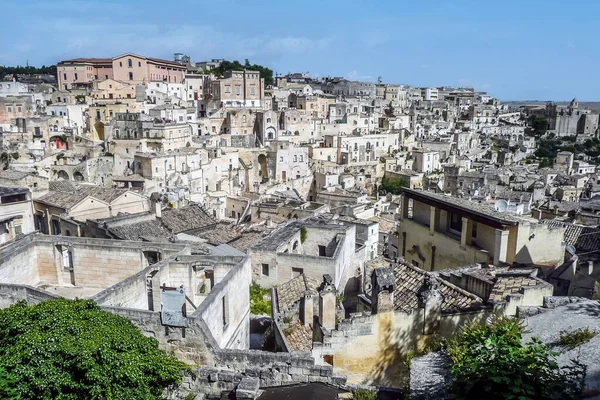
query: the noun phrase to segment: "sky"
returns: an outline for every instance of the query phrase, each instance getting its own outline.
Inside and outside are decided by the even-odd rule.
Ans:
[[[600,63],[600,43],[598,39],[600,0],[580,0],[573,3],[555,0],[492,1],[488,0],[343,0],[305,0],[301,2],[281,0],[173,0],[2,0],[2,23],[0,27],[0,65],[52,65],[64,59],[80,57],[110,57],[129,52],[152,57],[171,59],[176,52],[186,53],[194,62],[217,58],[245,60],[270,67],[277,73],[308,72],[313,76],[338,76],[355,80],[376,81],[379,76],[385,82],[418,86],[466,86],[485,91],[502,100],[546,100],[563,101],[577,97],[579,101],[600,101],[600,81],[597,67]]]

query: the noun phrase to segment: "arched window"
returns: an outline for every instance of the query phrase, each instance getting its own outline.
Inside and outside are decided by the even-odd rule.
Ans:
[[[133,66],[132,59],[128,59],[128,67],[131,68]]]
[[[133,72],[129,72],[129,80],[133,80]]]

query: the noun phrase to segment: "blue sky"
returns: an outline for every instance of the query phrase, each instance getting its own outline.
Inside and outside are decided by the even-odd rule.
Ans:
[[[184,52],[197,61],[213,58],[245,59],[268,66],[279,73],[306,71],[319,76],[342,76],[347,78],[375,81],[379,75],[387,82],[402,83],[418,86],[473,86],[503,100],[568,100],[576,96],[581,101],[600,100],[600,82],[597,65],[600,61],[599,26],[600,0],[584,0],[569,2],[550,0],[493,1],[487,0],[382,0],[372,1],[350,0],[339,1],[229,0],[143,0],[2,0],[0,64],[50,65],[64,59],[78,57],[108,57],[127,52],[171,59],[174,52]]]

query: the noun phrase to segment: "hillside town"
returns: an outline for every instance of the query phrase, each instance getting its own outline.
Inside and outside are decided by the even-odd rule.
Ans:
[[[5,74],[0,82],[0,309],[22,301],[32,305],[56,298],[93,300],[102,310],[124,317],[195,371],[164,393],[170,399],[285,398],[280,389],[299,384],[322,384],[324,400],[359,390],[380,390],[392,398],[441,399],[446,379],[435,352],[422,351],[440,339],[453,337],[473,321],[486,324],[496,316],[518,317],[547,345],[565,333],[579,329],[600,330],[600,110],[579,101],[503,103],[492,94],[469,87],[418,87],[386,81],[355,81],[344,77],[314,76],[307,72],[276,74],[265,66],[222,59],[198,61],[178,52],[169,60],[131,53],[104,57],[59,60],[52,74]],[[561,354],[559,364],[577,357],[586,367],[585,388],[600,393],[599,335]]]

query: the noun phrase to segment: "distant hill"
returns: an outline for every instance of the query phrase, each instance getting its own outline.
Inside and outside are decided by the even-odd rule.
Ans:
[[[549,101],[527,100],[525,101],[502,101],[502,104],[506,104],[512,106],[519,107],[517,106],[531,105],[538,105],[543,106]],[[600,102],[579,102],[579,108],[585,108],[589,109],[593,111],[600,111]],[[566,107],[569,105],[570,101],[552,101],[560,107]]]

